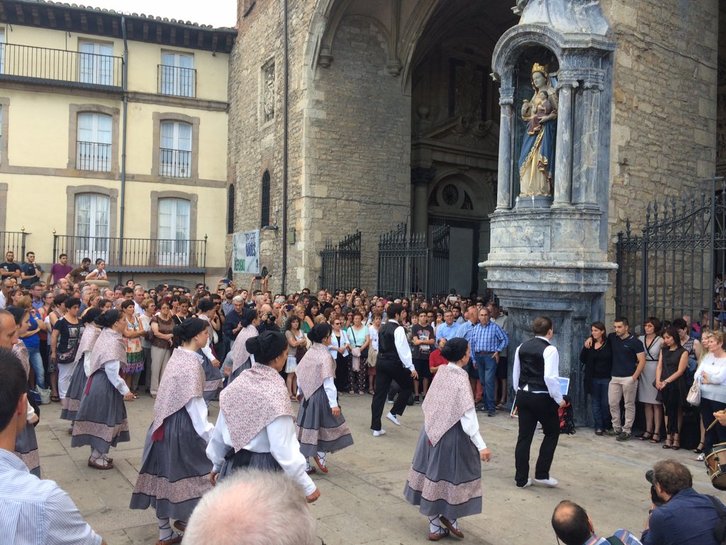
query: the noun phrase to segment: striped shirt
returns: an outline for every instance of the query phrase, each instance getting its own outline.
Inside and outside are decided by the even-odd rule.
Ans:
[[[39,479],[30,473],[24,463],[12,453],[0,448],[0,540],[3,544],[24,545],[100,545],[102,540],[85,521],[69,496],[53,481]]]
[[[509,341],[506,332],[498,325],[493,321],[490,320],[486,326],[482,325],[481,323],[476,325],[471,332],[469,341],[470,341],[471,352],[474,354],[481,352],[500,352],[507,347]]]

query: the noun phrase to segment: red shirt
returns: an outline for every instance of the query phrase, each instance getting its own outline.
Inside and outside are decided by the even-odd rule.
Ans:
[[[441,356],[441,350],[437,348],[436,350],[432,351],[429,357],[429,368],[436,368],[442,365],[446,365],[448,362],[445,358]]]

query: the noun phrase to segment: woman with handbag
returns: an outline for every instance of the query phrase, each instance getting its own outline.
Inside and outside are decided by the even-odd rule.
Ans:
[[[293,315],[287,321],[285,327],[285,334],[288,344],[288,353],[285,371],[287,373],[286,382],[290,398],[293,401],[297,400],[296,368],[306,351],[307,342],[305,336],[301,330],[301,320],[297,315]]]
[[[663,449],[680,450],[680,434],[683,418],[683,407],[685,403],[687,388],[684,374],[688,364],[688,352],[680,344],[680,337],[676,328],[670,325],[663,334],[663,347],[659,356],[655,378],[657,390],[661,393],[663,405],[665,410],[666,434],[666,440]]]
[[[700,384],[701,399],[700,410],[703,423],[706,428],[714,421],[713,413],[721,410],[726,409],[726,352],[723,347],[724,339],[724,333],[720,331],[714,331],[708,342],[708,352],[695,374],[694,381]],[[726,442],[726,428],[719,426],[715,426],[706,433],[703,452],[706,457],[711,452],[713,445],[717,443]]]
[[[340,392],[351,390],[349,393],[353,393],[352,386],[349,382],[349,369],[351,365],[350,358],[350,347],[349,340],[345,332],[342,328],[343,322],[343,318],[339,313],[333,312],[330,316],[330,324],[332,327],[331,341],[329,345],[329,351],[335,362],[335,387]]]
[[[370,336],[368,328],[363,322],[363,315],[357,311],[353,311],[352,323],[346,330],[351,346],[352,359],[349,374],[350,394],[354,391],[359,395],[364,395],[367,389],[367,380],[368,376],[367,363],[370,344]]]

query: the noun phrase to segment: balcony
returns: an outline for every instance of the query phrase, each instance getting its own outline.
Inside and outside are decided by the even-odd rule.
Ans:
[[[58,84],[69,87],[76,87],[99,90],[121,91],[123,80],[123,59],[120,57],[15,44],[0,44],[0,82],[5,81],[44,84]]]
[[[100,257],[107,262],[106,271],[113,273],[133,273],[206,274],[206,255],[207,237],[201,240],[179,239],[157,239],[73,236],[67,235],[54,235],[53,258],[55,262],[60,254],[66,253],[71,263],[80,263],[83,258],[88,257],[93,262]]]
[[[23,230],[21,231],[0,231],[0,255],[4,260],[6,252],[10,251],[14,252],[15,260],[19,262],[22,262],[25,256],[26,248],[26,240],[29,234]]]
[[[185,97],[191,98],[196,97],[196,70],[191,68],[186,68],[160,64],[157,68],[158,93],[162,95]]]
[[[160,148],[160,163],[159,161],[160,176],[179,178],[191,178],[192,155],[191,151],[164,148]]]
[[[77,148],[76,168],[79,170],[102,172],[107,172],[111,171],[112,145],[103,143],[77,141]]]

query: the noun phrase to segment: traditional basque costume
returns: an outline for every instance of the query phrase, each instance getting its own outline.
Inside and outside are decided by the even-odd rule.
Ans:
[[[130,509],[145,509],[151,506],[155,507],[157,519],[173,519],[186,522],[202,495],[212,487],[209,477],[213,466],[206,456],[206,446],[214,426],[208,420],[207,406],[203,398],[204,376],[201,366],[201,357],[198,353],[182,348],[176,348],[169,360],[164,372],[154,405],[154,418],[146,437],[141,466],[130,504]]]
[[[232,363],[232,373],[229,380],[230,382],[237,378],[241,372],[251,368],[252,364],[255,363],[254,356],[247,352],[246,341],[250,338],[260,335],[255,325],[250,324],[239,331],[234,343],[231,353]]]
[[[411,504],[420,506],[420,512],[430,519],[430,539],[437,539],[451,531],[457,535],[460,533],[456,520],[460,517],[480,513],[482,509],[481,466],[479,451],[484,450],[486,445],[481,437],[472,393],[467,372],[453,363],[441,366],[435,375],[423,405],[424,425],[419,438],[403,496]]]
[[[335,374],[335,364],[327,346],[315,342],[301,360],[296,370],[298,385],[298,391],[302,393],[303,399],[300,405],[297,418],[298,439],[301,446],[301,452],[306,458],[315,457],[316,462],[322,471],[327,472],[325,460],[326,453],[335,452],[353,444],[352,435],[343,415],[333,416],[331,409],[338,407],[337,392],[334,384]]]
[[[78,412],[88,378],[86,368],[90,369],[91,352],[101,332],[101,329],[92,324],[87,324],[83,331],[76,354],[76,358],[73,363],[74,367],[71,378],[70,383],[65,396],[61,401],[61,419],[74,421]]]
[[[31,473],[40,478],[41,474],[38,444],[34,426],[30,422],[34,419],[35,411],[28,401],[26,418],[27,420],[26,425],[16,438],[15,450],[14,452],[26,465]],[[26,379],[29,375],[30,366],[28,351],[22,341],[19,341],[12,346],[12,352],[18,357],[22,364],[26,374]]]
[[[274,368],[256,363],[220,393],[220,412],[207,451],[207,456],[214,465],[214,469],[221,479],[241,467],[273,471],[283,471],[302,487],[306,495],[312,494],[317,488],[306,472],[306,464],[296,437],[292,406],[284,379]]]

